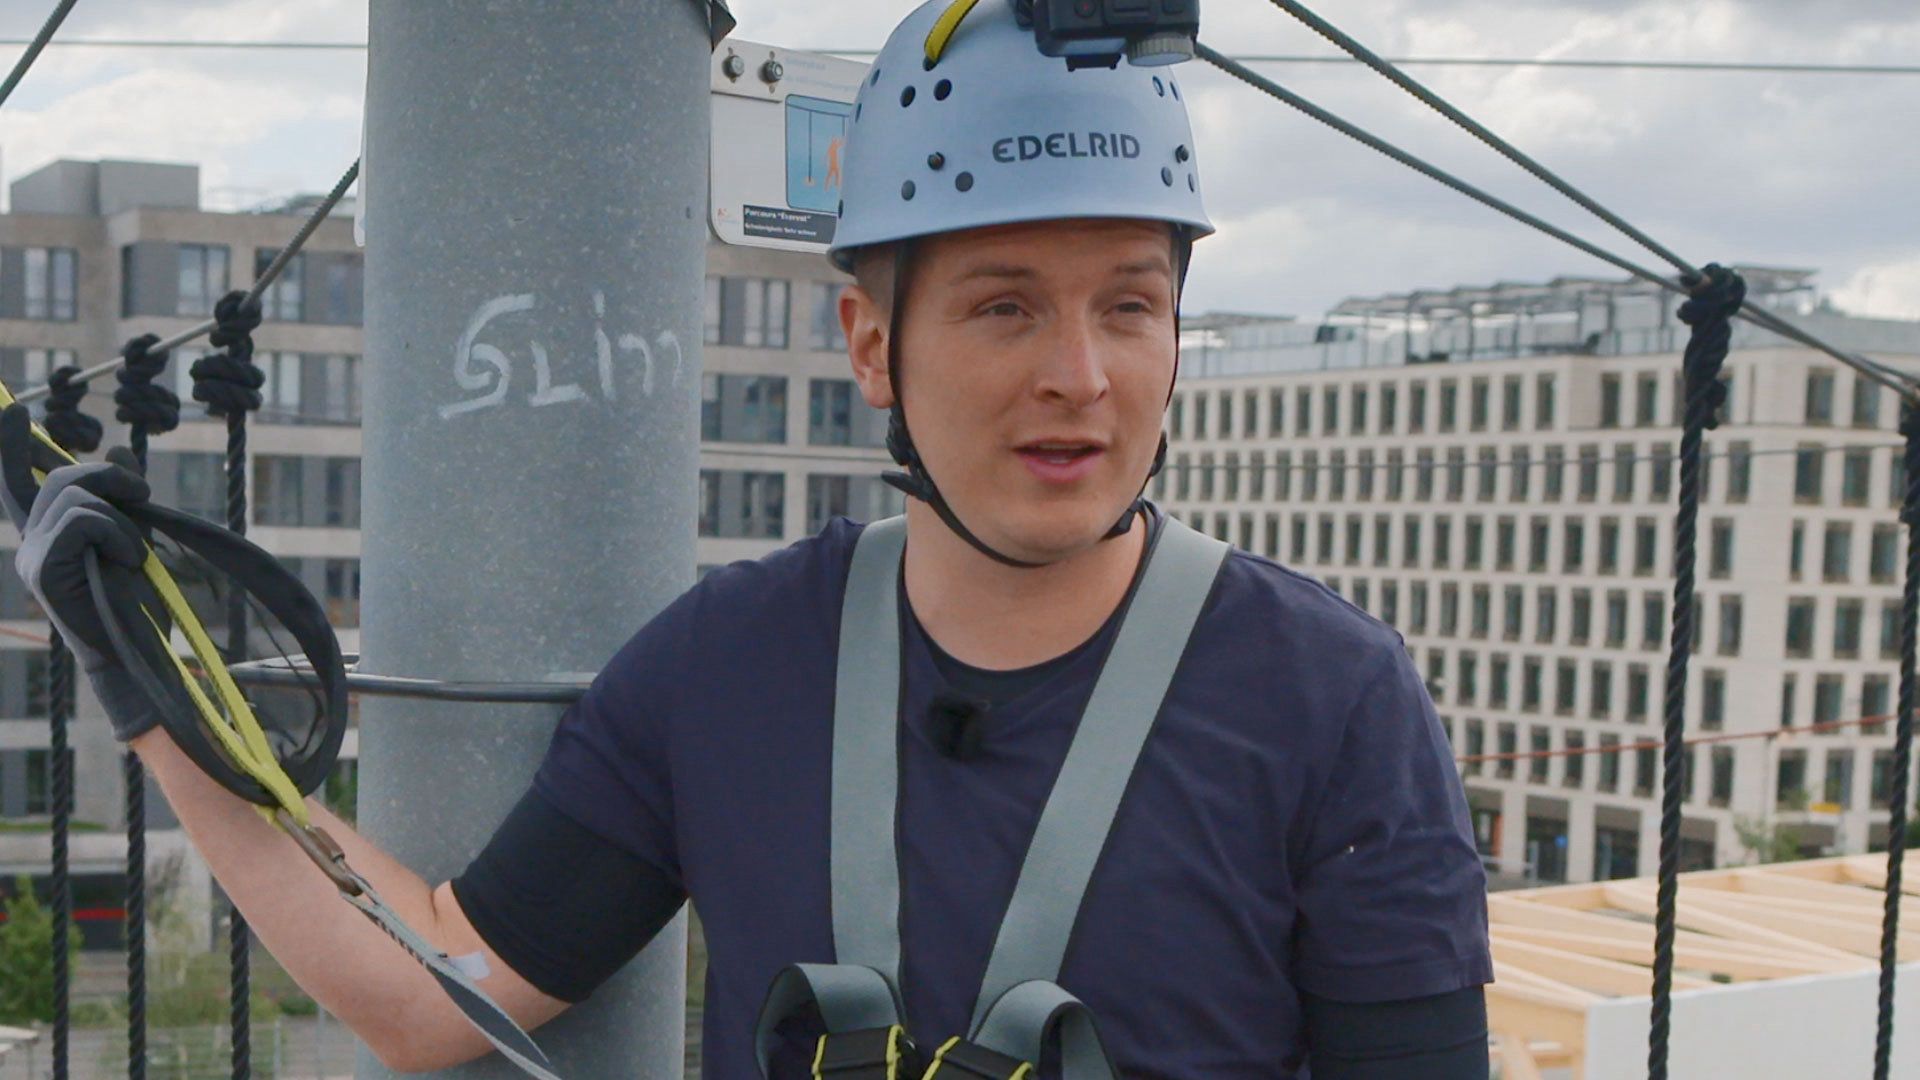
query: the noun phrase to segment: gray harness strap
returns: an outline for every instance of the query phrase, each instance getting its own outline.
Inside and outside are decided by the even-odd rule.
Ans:
[[[1117,1075],[1101,1044],[1089,1009],[1055,983],[1086,890],[1138,759],[1228,547],[1167,518],[1044,809],[999,931],[971,1025],[970,1042],[1020,1060],[1037,1063],[1048,1040],[1059,1039],[1065,1080],[1110,1080]],[[837,667],[831,818],[832,916],[838,965],[797,965],[781,973],[762,1012],[756,1043],[764,1076],[775,1025],[810,998],[835,1033],[899,1023],[899,891],[896,834],[900,676],[898,588],[906,522],[896,517],[869,525],[856,545],[844,601]]]

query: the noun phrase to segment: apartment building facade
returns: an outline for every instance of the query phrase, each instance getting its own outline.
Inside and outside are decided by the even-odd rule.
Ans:
[[[1153,492],[1188,523],[1311,576],[1400,632],[1426,680],[1460,763],[1483,857],[1511,879],[1581,881],[1653,874],[1658,855],[1659,751],[1634,745],[1661,737],[1672,598],[1672,542],[1681,400],[1678,353],[1685,336],[1647,291],[1592,281],[1509,288],[1511,304],[1478,289],[1356,303],[1316,327],[1283,320],[1200,318],[1189,335],[1187,369],[1170,404],[1170,459]],[[1765,843],[1808,853],[1883,846],[1891,763],[1890,725],[1850,722],[1891,714],[1897,674],[1901,475],[1895,398],[1822,355],[1742,332],[1725,370],[1731,397],[1708,448],[1699,526],[1694,652],[1685,694],[1689,752],[1681,859],[1689,868],[1749,861]],[[1805,312],[1821,333],[1909,368],[1920,356],[1920,326]],[[1805,308],[1805,275],[1755,273],[1760,302]]]
[[[702,394],[697,557],[702,571],[735,559],[758,557],[812,533],[836,514],[863,519],[898,512],[901,498],[880,482],[886,416],[864,405],[849,373],[834,308],[846,279],[819,256],[721,245],[709,245]],[[310,198],[264,212],[226,213],[201,209],[198,167],[177,164],[59,161],[13,182],[9,212],[0,216],[0,378],[15,390],[42,385],[51,369],[106,360],[138,333],[172,335],[208,318],[217,297],[252,281],[311,210]],[[295,570],[324,604],[348,652],[358,648],[363,341],[362,256],[344,212],[323,223],[264,299],[266,321],[255,336],[266,404],[250,423],[250,536]],[[0,879],[47,873],[52,790],[47,722],[46,624],[11,571],[0,573]],[[73,869],[88,942],[103,946],[117,940],[125,844],[119,751],[83,694],[83,717],[72,729],[76,798]],[[154,440],[148,473],[157,500],[224,521],[224,422],[207,418],[192,397],[189,369],[201,348],[176,351],[166,376],[185,404],[180,430]],[[209,884],[159,799],[149,799],[151,857],[183,863],[187,903],[203,899]],[[112,379],[102,379],[82,407],[108,424],[107,445],[125,441],[125,429],[112,422]],[[0,529],[0,562],[10,569],[14,536]]]

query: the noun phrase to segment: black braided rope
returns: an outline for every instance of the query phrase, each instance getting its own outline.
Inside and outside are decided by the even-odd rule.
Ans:
[[[79,405],[89,390],[89,384],[74,378],[81,370],[76,366],[68,365],[54,370],[48,378],[49,393],[41,422],[43,428],[54,441],[74,454],[91,453],[98,449],[103,437],[103,427],[99,420],[82,412]]]
[[[236,291],[223,296],[215,307],[216,326],[208,340],[220,350],[196,361],[191,370],[194,398],[207,404],[210,415],[225,416],[227,429],[226,466],[227,489],[226,512],[228,528],[240,536],[247,532],[247,413],[260,407],[263,375],[252,362],[253,346],[250,333],[261,323],[261,308],[255,293]],[[246,1080],[251,1074],[250,972],[250,934],[243,913],[229,901],[231,1070],[234,1080]],[[245,591],[231,579],[227,584],[228,661],[245,659],[247,626]],[[311,228],[296,237],[289,249],[297,249]]]
[[[1718,378],[1731,343],[1731,318],[1744,298],[1744,283],[1738,275],[1711,264],[1693,284],[1693,296],[1679,308],[1680,318],[1693,328],[1682,360],[1686,402],[1679,456],[1680,478],[1673,544],[1674,562],[1673,616],[1666,688],[1660,836],[1648,1069],[1650,1080],[1667,1079],[1680,837],[1685,774],[1684,703],[1692,641],[1697,528],[1704,433],[1714,427],[1727,391]]]
[[[137,753],[128,750],[122,757],[123,784],[126,816],[125,905],[124,926],[128,1007],[128,1080],[143,1080],[146,1073],[146,883],[145,876],[146,844],[145,773]]]
[[[51,847],[52,960],[54,989],[53,1044],[53,1080],[67,1080],[70,1075],[70,1031],[71,973],[69,935],[73,912],[69,870],[70,865],[69,838],[74,801],[74,779],[67,735],[75,704],[75,673],[72,655],[56,632],[49,649],[49,751],[51,759],[53,797]]]
[[[1875,1080],[1889,1080],[1891,1061],[1898,934],[1906,838],[1916,685],[1916,617],[1920,615],[1920,408],[1911,400],[1904,400],[1901,407],[1900,428],[1905,438],[1906,487],[1901,517],[1907,527],[1908,541],[1901,616],[1898,704],[1889,790],[1888,856],[1880,959],[1875,1054]]]

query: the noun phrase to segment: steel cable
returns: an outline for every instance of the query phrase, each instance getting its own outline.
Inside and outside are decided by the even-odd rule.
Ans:
[[[61,0],[32,40],[3,83],[0,83],[0,106],[4,104],[43,51],[78,0]]]

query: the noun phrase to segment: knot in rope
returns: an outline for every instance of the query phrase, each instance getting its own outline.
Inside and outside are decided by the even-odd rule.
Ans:
[[[254,345],[250,334],[262,323],[262,311],[258,300],[248,300],[245,291],[236,290],[221,298],[214,308],[215,329],[209,334],[209,342],[222,350],[198,359],[189,370],[193,380],[192,398],[206,404],[209,414],[216,416],[235,416],[260,409],[263,399],[260,392],[265,376],[252,360]]]
[[[1687,389],[1687,420],[1703,430],[1717,429],[1720,411],[1728,399],[1728,389],[1718,378],[1731,344],[1731,320],[1740,309],[1746,294],[1745,280],[1738,274],[1717,264],[1709,264],[1697,275],[1684,279],[1691,297],[1679,307],[1678,317],[1693,329],[1683,357],[1683,371]]]
[[[1900,519],[1909,526],[1920,526],[1920,406],[1911,400],[1903,400],[1900,409],[1899,430],[1905,439],[1904,454],[1905,478],[1906,483]]]
[[[97,450],[102,440],[103,428],[100,420],[79,411],[79,404],[89,391],[88,383],[74,379],[81,369],[68,364],[52,372],[48,379],[49,392],[42,423],[48,434],[63,447],[75,454],[90,453]]]
[[[116,416],[121,422],[142,427],[150,435],[162,434],[177,428],[179,421],[180,401],[173,391],[153,381],[163,374],[169,357],[169,352],[151,352],[151,347],[159,342],[158,334],[146,334],[129,340],[121,351],[126,364],[116,374],[121,387],[115,391]]]

